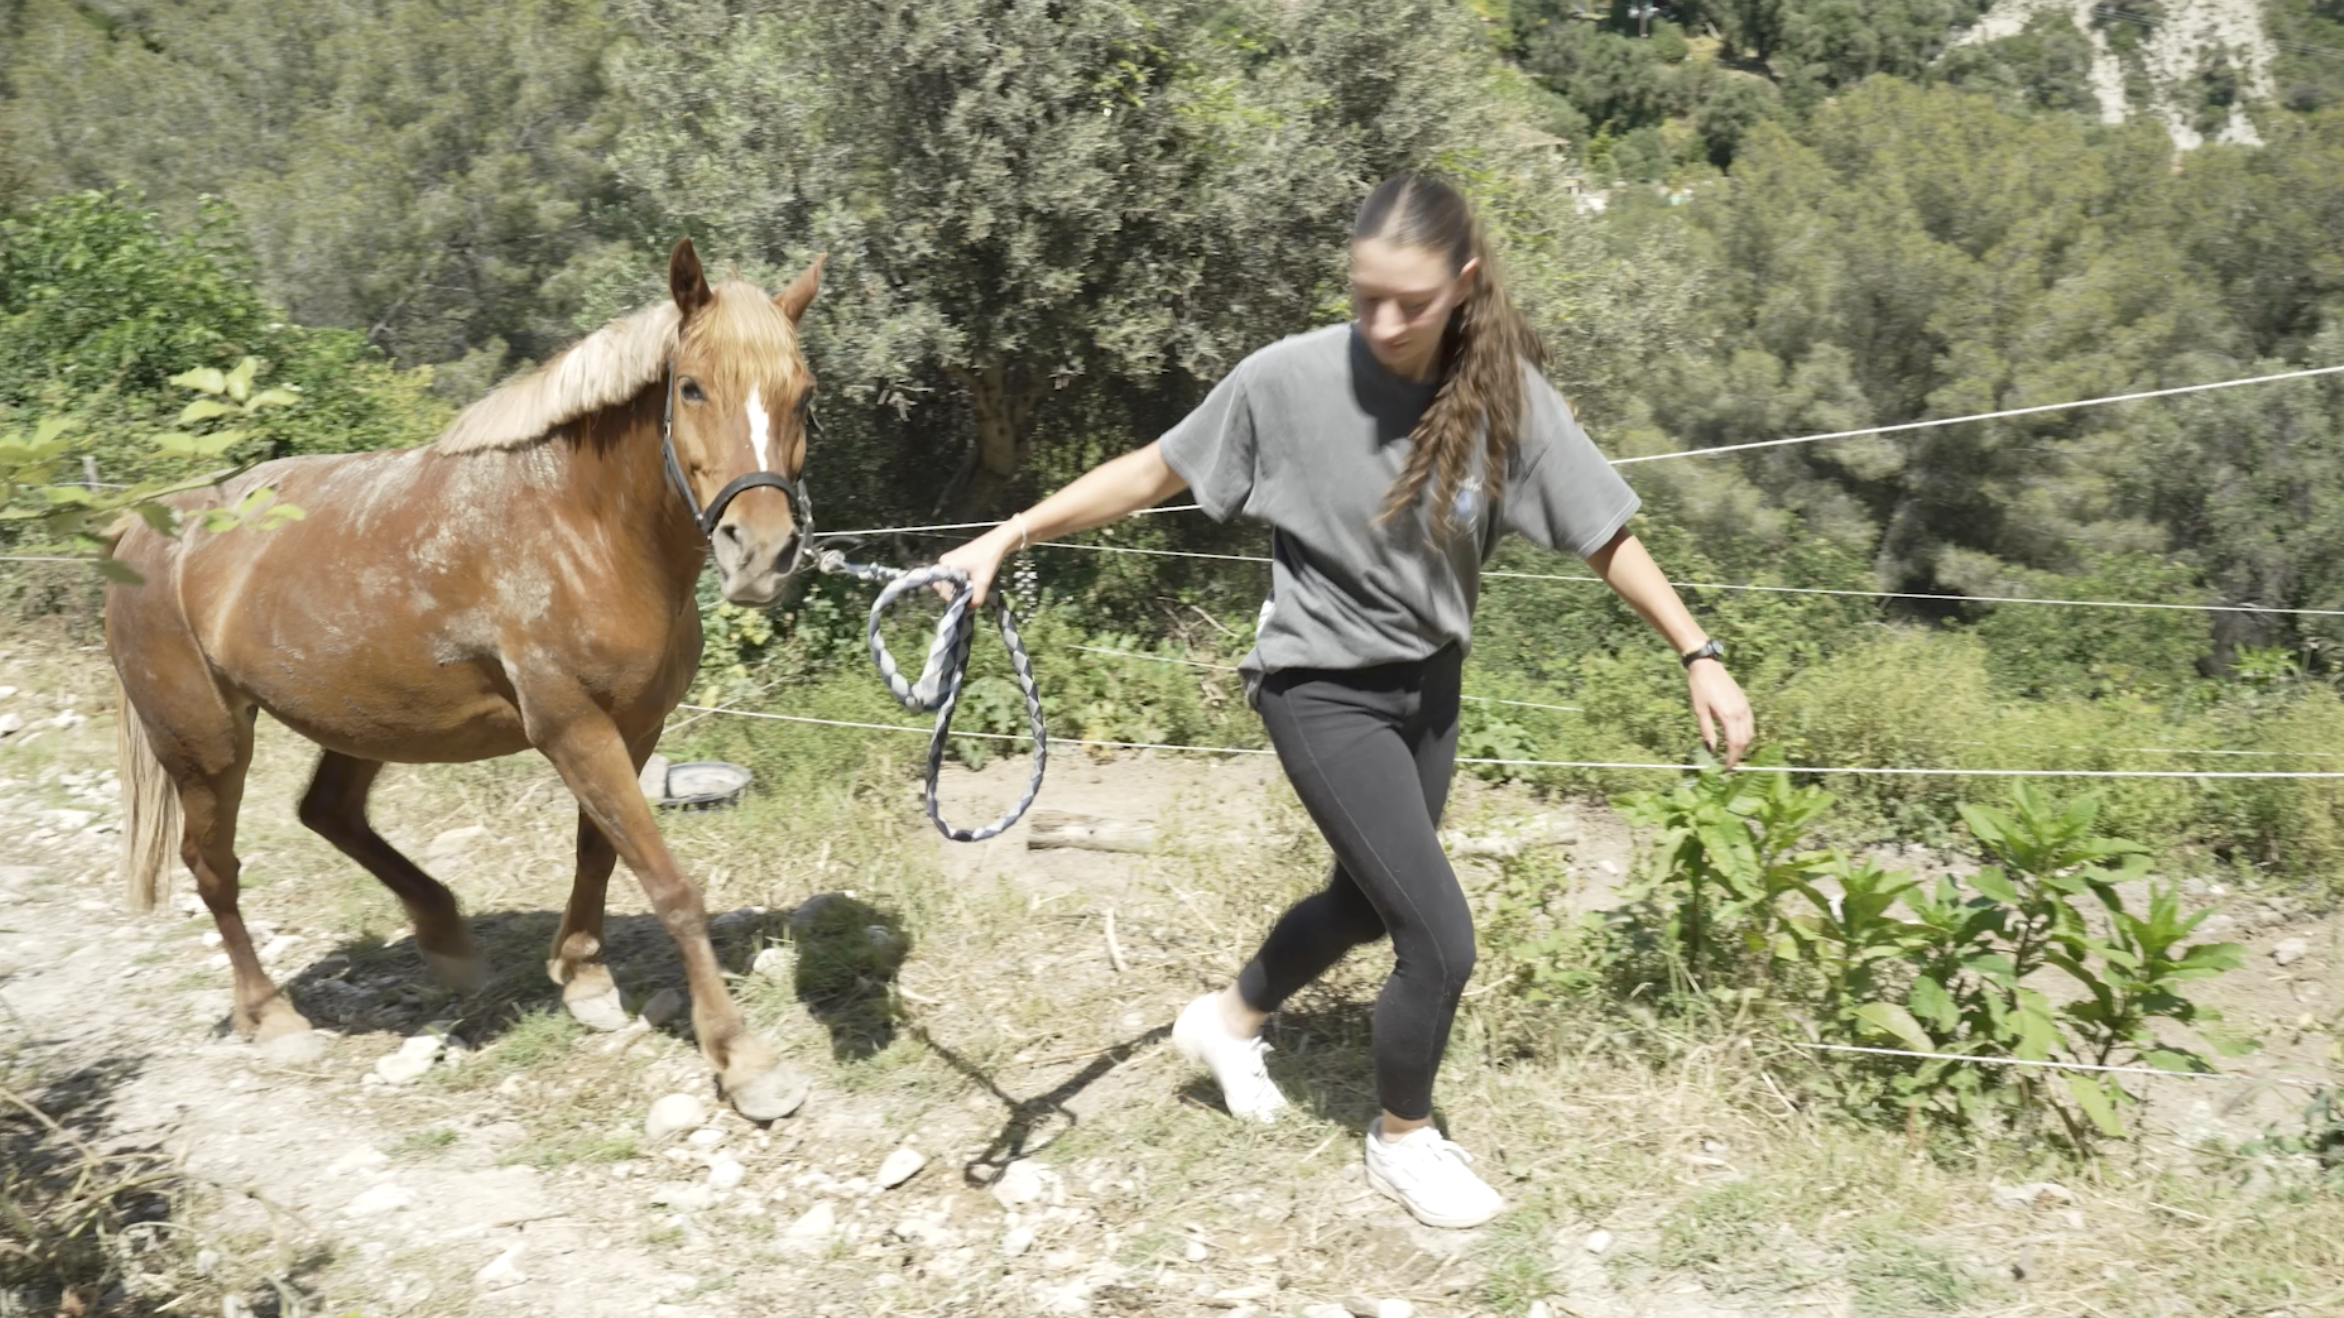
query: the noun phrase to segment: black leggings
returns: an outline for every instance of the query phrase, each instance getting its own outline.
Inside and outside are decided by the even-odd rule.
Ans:
[[[1327,887],[1286,910],[1237,982],[1240,995],[1255,1011],[1274,1011],[1294,992],[1326,971],[1351,948],[1390,934],[1397,963],[1377,998],[1373,1024],[1374,1067],[1381,1106],[1399,1119],[1429,1118],[1432,1087],[1460,997],[1475,965],[1471,910],[1436,835],[1455,763],[1462,654],[1452,645],[1424,661],[1352,670],[1288,670],[1269,676],[1259,695],[1259,709],[1290,782],[1335,854]]]

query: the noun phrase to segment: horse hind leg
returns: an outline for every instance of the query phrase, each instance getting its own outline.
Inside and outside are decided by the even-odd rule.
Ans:
[[[366,813],[368,795],[384,764],[326,750],[298,807],[299,820],[381,881],[397,896],[414,924],[417,947],[436,978],[459,993],[477,990],[488,980],[485,965],[452,892],[393,847],[373,829]]]
[[[181,855],[197,881],[199,894],[213,917],[232,970],[234,988],[231,1024],[239,1035],[261,1044],[308,1032],[312,1024],[293,1007],[263,969],[240,911],[240,862],[234,851],[239,809],[254,744],[249,720],[230,713],[219,727],[193,739],[180,730],[157,747],[160,760],[177,787],[182,817]],[[135,709],[124,709],[121,717],[139,717]]]
[[[239,1035],[262,1042],[306,1034],[310,1027],[263,970],[239,908],[240,863],[235,853],[238,814],[253,752],[252,709],[222,690],[180,618],[154,608],[165,597],[146,590],[107,601],[107,635],[123,697],[118,717],[138,724],[120,738],[124,791],[136,798],[166,793],[178,803],[177,841],[180,858],[196,878],[198,892],[214,920],[233,974],[231,1024]],[[141,816],[157,830],[156,837],[137,839],[136,855],[125,857],[135,905],[150,905],[161,889],[160,875],[147,872],[156,852],[170,845],[162,830],[172,822],[160,799],[145,799],[126,813]]]

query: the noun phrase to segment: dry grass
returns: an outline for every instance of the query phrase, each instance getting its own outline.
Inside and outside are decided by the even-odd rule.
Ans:
[[[1030,883],[1016,854],[977,880],[949,879],[910,789],[906,747],[810,743],[795,773],[796,730],[724,731],[728,759],[757,754],[761,789],[742,809],[663,819],[671,843],[725,920],[719,946],[750,1019],[820,1078],[806,1115],[763,1132],[719,1120],[749,1176],[745,1197],[710,1211],[652,1205],[652,1187],[699,1173],[641,1138],[641,1113],[662,1092],[707,1090],[695,1049],[676,1028],[594,1037],[569,1023],[540,967],[569,869],[573,810],[541,761],[392,771],[377,798],[383,831],[419,856],[456,828],[489,829],[426,862],[460,891],[500,972],[483,993],[452,1000],[422,978],[395,903],[291,818],[307,750],[267,723],[245,815],[250,912],[310,941],[291,962],[296,1000],[317,1011],[330,980],[367,987],[320,1085],[353,1089],[363,1060],[428,1020],[452,1019],[475,1052],[417,1086],[383,1118],[382,1147],[417,1164],[496,1159],[540,1169],[551,1194],[692,1284],[668,1299],[689,1311],[1029,1315],[1082,1300],[1094,1314],[1219,1315],[1248,1304],[1278,1315],[1354,1295],[1410,1298],[1428,1315],[1519,1315],[1541,1300],[1571,1314],[2321,1314],[2344,1310],[2344,1198],[2284,1161],[2189,1150],[2157,1131],[2083,1166],[1998,1143],[1913,1142],[1813,1106],[1780,1059],[1731,1034],[1679,1038],[1613,1010],[1528,1008],[1499,988],[1469,999],[1438,1094],[1442,1118],[1516,1207],[1481,1233],[1428,1232],[1401,1218],[1356,1179],[1358,1133],[1373,1107],[1366,1020],[1381,957],[1365,951],[1296,1002],[1274,1024],[1272,1069],[1301,1112],[1271,1131],[1237,1127],[1164,1042],[1177,1005],[1233,973],[1278,908],[1318,880],[1319,854],[1290,798],[1272,802],[1258,844],[1232,847],[1210,819],[1154,857],[1100,857],[1093,880],[1069,891]],[[438,1279],[409,1315],[475,1313],[473,1293],[445,1259],[402,1255],[324,1262],[302,1281],[317,1303],[374,1313],[376,1281],[396,1270]],[[673,953],[622,871],[612,890],[613,962],[631,999],[682,982]],[[1004,1210],[987,1186],[1015,1158],[1039,1159],[1062,1179],[1065,1201]],[[864,1197],[851,1184],[906,1141],[931,1155],[931,1166],[902,1191]],[[97,764],[102,740],[7,751],[8,777]],[[845,1231],[811,1255],[790,1247],[784,1229],[825,1195],[828,1177]],[[780,913],[825,891],[852,891],[851,917],[793,942]],[[1994,1185],[2058,1180],[2073,1204],[1998,1206]],[[765,945],[789,948],[782,975],[747,973]],[[39,681],[83,682],[86,658],[45,667]],[[181,971],[140,980],[151,994],[186,993]],[[1016,1227],[1035,1233],[1030,1250],[1005,1258],[999,1242]],[[191,941],[165,965],[195,970],[205,950]],[[1491,792],[1474,809],[1521,809],[1521,799]],[[1115,913],[1120,971],[1103,936],[1108,910]],[[266,1237],[238,1242],[262,1271]]]

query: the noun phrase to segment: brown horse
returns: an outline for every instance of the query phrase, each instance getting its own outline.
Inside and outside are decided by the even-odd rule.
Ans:
[[[592,1027],[617,1028],[626,1018],[601,952],[606,882],[619,857],[634,871],[683,956],[698,1039],[732,1105],[753,1120],[785,1116],[802,1102],[807,1082],[748,1029],[722,982],[699,892],[664,845],[636,776],[696,671],[702,638],[693,589],[713,543],[723,594],[736,603],[771,603],[803,558],[802,472],[812,386],[795,326],[819,287],[819,259],[775,298],[737,281],[711,290],[688,239],[670,257],[670,301],[617,320],[470,407],[426,448],[269,461],[227,484],[229,503],[265,484],[308,516],[274,530],[185,531],[174,540],[131,522],[112,551],[145,582],[108,588],[105,629],[123,700],[119,737],[126,804],[124,870],[133,906],[150,909],[164,888],[165,851],[174,832],[234,967],[234,1027],[261,1042],[310,1029],[261,968],[238,910],[237,817],[260,709],[325,748],[298,817],[389,887],[411,915],[418,947],[442,979],[467,988],[483,979],[480,958],[452,894],[373,831],[364,805],[384,763],[465,762],[537,748],[579,801],[575,883],[548,962],[570,1011]]]

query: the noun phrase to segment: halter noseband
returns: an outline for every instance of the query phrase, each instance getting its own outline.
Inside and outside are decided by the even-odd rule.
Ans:
[[[735,498],[748,489],[764,486],[781,490],[789,500],[797,530],[791,560],[783,572],[785,576],[796,572],[803,564],[813,532],[813,511],[801,477],[797,482],[780,473],[761,468],[738,477],[724,485],[704,511],[685,476],[672,443],[672,420],[679,378],[671,362],[662,426],[662,457],[667,478],[684,499],[692,517],[704,536],[712,540],[724,511]],[[809,407],[804,422],[811,438],[819,436],[820,430]]]

